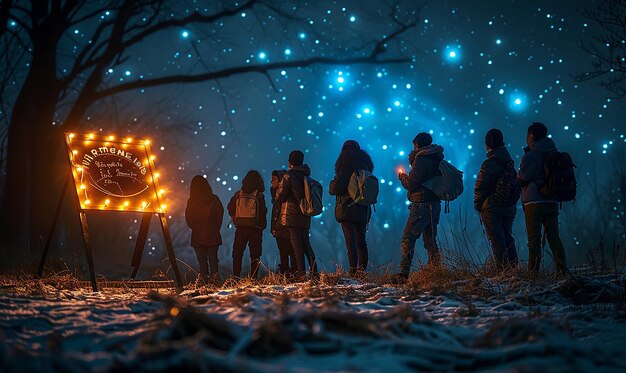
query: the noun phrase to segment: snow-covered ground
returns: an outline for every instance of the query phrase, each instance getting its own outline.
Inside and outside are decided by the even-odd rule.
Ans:
[[[626,371],[626,313],[623,298],[626,275],[582,276],[576,280],[533,283],[516,279],[485,279],[472,282],[473,294],[458,291],[471,285],[461,280],[453,290],[423,292],[414,289],[342,278],[317,284],[307,283],[275,285],[243,284],[233,288],[199,288],[176,295],[167,290],[105,289],[95,294],[85,289],[64,290],[33,281],[23,284],[5,281],[0,286],[0,371],[122,371],[180,369],[196,371],[385,371],[394,373],[419,370],[434,371]]]

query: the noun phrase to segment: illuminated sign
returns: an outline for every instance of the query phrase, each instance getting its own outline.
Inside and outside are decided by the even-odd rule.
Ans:
[[[74,180],[81,208],[87,210],[103,210],[164,213],[165,206],[162,201],[164,190],[158,188],[158,180],[159,174],[155,172],[154,158],[151,154],[149,140],[135,140],[131,138],[117,139],[113,136],[97,136],[93,134],[80,134],[66,133],[66,143]]]

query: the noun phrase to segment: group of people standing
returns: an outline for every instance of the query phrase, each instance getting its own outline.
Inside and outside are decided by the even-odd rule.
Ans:
[[[487,156],[478,174],[474,190],[474,204],[491,245],[493,261],[502,269],[513,268],[518,265],[518,257],[512,231],[520,194],[525,215],[529,252],[528,271],[536,276],[540,268],[543,231],[552,251],[558,273],[562,275],[567,273],[565,251],[559,235],[558,223],[559,203],[564,199],[555,198],[551,172],[547,162],[557,150],[544,124],[535,121],[528,129],[525,150],[518,171],[505,145],[502,132],[497,129],[490,129],[485,136]],[[299,280],[305,279],[307,268],[311,277],[318,276],[316,257],[310,241],[311,216],[303,212],[302,202],[311,193],[308,181],[312,172],[304,161],[304,153],[295,149],[288,156],[288,170],[276,170],[272,172],[270,193],[272,206],[270,228],[276,240],[280,259],[279,272]],[[397,279],[404,282],[411,272],[415,244],[418,238],[423,237],[429,267],[442,265],[442,256],[437,241],[437,232],[441,211],[441,197],[433,190],[431,180],[442,175],[440,165],[444,159],[444,148],[434,143],[431,134],[423,132],[415,136],[409,158],[410,172],[399,172],[398,177],[409,198],[409,214],[401,239],[401,263]],[[344,143],[335,164],[335,175],[329,186],[329,193],[336,197],[335,218],[340,223],[345,238],[350,274],[356,275],[367,270],[368,256],[366,232],[372,213],[371,205],[356,202],[351,191],[354,175],[365,170],[370,176],[375,168],[369,154],[353,139]],[[264,196],[265,186],[259,171],[250,170],[243,179],[241,190],[236,191],[226,207],[236,229],[232,252],[234,277],[240,277],[244,251],[248,245],[251,263],[250,277],[256,278],[261,263],[263,230],[267,228],[267,208]],[[199,262],[201,279],[206,282],[219,281],[217,251],[222,242],[220,231],[225,209],[206,179],[198,175],[193,178],[185,214],[187,223],[192,230],[191,241]]]

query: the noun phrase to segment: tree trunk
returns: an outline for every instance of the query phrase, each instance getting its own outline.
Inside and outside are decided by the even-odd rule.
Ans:
[[[56,181],[52,176],[59,171],[57,147],[62,144],[63,138],[55,135],[61,131],[52,125],[59,94],[59,83],[56,78],[56,38],[50,33],[42,33],[42,39],[33,42],[33,56],[30,69],[14,105],[8,135],[7,162],[7,175],[2,207],[0,214],[3,257],[4,264],[17,261],[32,260],[35,253],[31,250],[39,248],[39,236],[45,231],[43,219],[49,220],[49,205],[54,205],[52,193],[58,195]]]

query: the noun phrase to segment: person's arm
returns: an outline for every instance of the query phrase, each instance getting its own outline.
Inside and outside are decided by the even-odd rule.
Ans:
[[[537,163],[533,153],[529,152],[524,155],[521,160],[517,178],[518,183],[521,187],[525,187],[531,182],[535,179],[537,172]]]
[[[486,160],[482,165],[478,175],[476,181],[474,189],[474,207],[476,211],[480,212],[485,201],[488,197],[493,191],[494,185],[496,181],[493,174],[489,168]]]
[[[194,210],[190,199],[188,199],[185,211],[185,218],[187,226],[191,229],[193,229],[192,226],[193,226],[195,221],[196,221],[194,214]]]
[[[282,179],[280,183],[277,192],[276,190],[275,202],[279,203],[283,203],[287,201],[291,188],[291,179],[289,175],[290,174],[285,174]]]
[[[424,163],[429,161],[421,158],[416,158],[413,166],[408,174],[404,174],[405,176],[401,180],[403,187],[410,192],[414,192],[421,186],[424,181],[426,181],[423,170],[428,166]]]
[[[330,183],[329,190],[329,194],[339,196],[346,194],[348,191],[348,187],[352,174],[348,174],[344,172],[337,174],[334,178]]]
[[[224,212],[224,208],[222,203],[220,199],[218,197],[217,200],[214,204],[215,216],[217,222],[218,228],[219,229],[221,229],[223,221]]]
[[[230,200],[227,206],[228,212],[230,217],[233,218],[235,214],[236,210],[236,203],[239,192],[236,192]]]
[[[261,194],[261,195],[259,199],[261,203],[260,204],[261,221],[262,225],[261,228],[263,229],[267,228],[267,213],[268,211],[265,200],[264,195]]]

